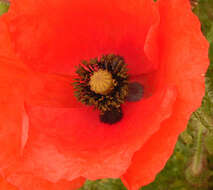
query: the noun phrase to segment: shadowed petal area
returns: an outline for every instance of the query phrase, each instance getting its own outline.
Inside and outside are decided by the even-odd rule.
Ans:
[[[158,62],[158,46],[156,46],[156,40],[145,40],[150,33],[156,33],[153,30],[159,21],[159,15],[153,0],[132,1],[124,0],[106,0],[100,1],[96,0],[86,1],[88,0],[70,1],[55,1],[49,0],[45,1],[13,0],[8,14],[4,15],[7,20],[13,46],[16,52],[24,62],[35,70],[40,71],[73,75],[75,70],[74,65],[78,65],[82,60],[86,60],[106,54],[113,53],[124,57],[128,65],[130,74],[139,74],[149,72],[157,68]],[[146,42],[151,47],[144,47]],[[149,51],[149,55],[145,54]]]
[[[204,73],[205,73],[209,63],[208,58],[208,44],[200,30],[200,24],[198,20],[191,11],[189,1],[185,0],[176,0],[172,1],[168,0],[159,0],[158,2],[161,18],[160,29],[161,39],[160,43],[161,45],[161,64],[164,64],[164,68],[165,72],[164,76],[169,83],[173,83],[177,88],[177,97],[171,117],[164,121],[159,131],[156,132],[133,157],[132,163],[126,173],[122,178],[124,182],[129,188],[131,190],[136,190],[140,187],[149,183],[154,180],[154,176],[161,170],[172,153],[174,147],[178,136],[185,128],[191,113],[197,109],[200,105],[205,92],[204,87]]]

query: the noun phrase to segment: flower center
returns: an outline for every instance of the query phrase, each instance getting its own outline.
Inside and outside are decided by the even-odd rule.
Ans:
[[[126,65],[123,58],[120,56],[112,54],[102,56],[100,59],[92,59],[89,61],[83,61],[82,64],[77,67],[76,73],[78,74],[78,78],[75,79],[74,85],[75,91],[75,95],[79,101],[86,105],[93,106],[100,111],[100,121],[106,123],[113,124],[121,120],[123,116],[121,105],[127,100],[133,101],[137,101],[142,97],[131,99],[131,96],[136,96],[135,94],[135,90],[130,90],[130,94],[128,92],[131,86],[128,81],[129,76],[128,75]],[[137,96],[138,97],[141,93],[139,92]],[[133,94],[131,95],[131,91]]]
[[[103,70],[101,69],[99,70],[93,74],[90,78],[90,83],[89,81],[90,88],[92,91],[98,94],[106,95],[110,92],[111,92],[114,87],[113,85],[113,81],[112,74],[106,70]]]

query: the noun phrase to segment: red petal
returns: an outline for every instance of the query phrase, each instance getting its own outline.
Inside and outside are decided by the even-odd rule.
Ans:
[[[40,71],[68,74],[73,74],[75,69],[73,65],[78,65],[83,59],[88,59],[110,53],[119,54],[124,57],[130,69],[130,74],[135,74],[146,73],[156,68],[158,55],[158,48],[155,44],[155,48],[144,48],[144,44],[148,43],[150,47],[156,41],[146,41],[146,36],[153,32],[152,25],[157,25],[159,18],[157,10],[154,4],[151,0],[135,1],[106,0],[102,1],[95,0],[89,1],[84,0],[76,1],[44,1],[14,0],[7,16],[11,37],[13,43],[16,51],[25,63]]]
[[[172,153],[174,147],[178,136],[185,128],[191,113],[199,107],[205,91],[204,88],[204,74],[209,64],[208,57],[208,44],[200,30],[200,24],[197,18],[193,14],[188,0],[176,0],[172,1],[168,0],[158,0],[161,18],[160,30],[161,38],[161,53],[160,51],[161,59],[161,64],[163,64],[165,70],[164,77],[169,83],[173,83],[177,88],[177,98],[174,106],[174,110],[171,117],[162,123],[160,130],[149,139],[146,143],[134,156],[130,167],[122,178],[125,184],[127,184],[131,190],[137,190],[140,186],[145,185],[154,180],[154,176],[161,170]]]
[[[53,181],[60,179],[65,175],[67,179],[72,179],[79,176],[83,176],[90,179],[94,179],[108,177],[118,177],[126,170],[129,165],[130,160],[134,152],[138,150],[155,131],[158,130],[161,121],[169,117],[175,96],[174,91],[171,87],[155,94],[151,98],[145,99],[137,103],[126,103],[124,109],[124,117],[122,121],[111,126],[99,122],[98,113],[91,108],[71,109],[35,107],[28,107],[28,111],[30,119],[30,123],[31,135],[28,141],[34,143],[27,150],[29,155],[24,155],[25,158],[29,157],[29,161],[33,163],[37,167],[37,171],[29,166],[31,165],[26,166],[27,170],[35,170],[36,174]],[[157,109],[155,105],[160,105]],[[144,118],[140,121],[138,118]],[[41,134],[44,135],[41,140]],[[68,167],[70,172],[67,171]]]
[[[200,31],[198,27],[199,23],[189,11],[189,5],[183,0],[175,0],[171,2],[160,1],[161,22],[160,27],[160,39],[157,33],[158,19],[155,7],[151,1],[134,1],[131,7],[126,1],[95,1],[95,7],[90,0],[89,5],[86,0],[72,2],[72,9],[68,5],[69,13],[67,13],[66,8],[60,9],[57,1],[12,1],[12,8],[7,16],[11,37],[6,38],[8,44],[12,47],[10,43],[11,39],[18,54],[24,62],[39,71],[52,72],[58,72],[72,74],[74,65],[79,63],[81,59],[90,58],[105,53],[116,53],[123,54],[134,74],[152,70],[158,67],[157,58],[153,55],[158,55],[158,48],[152,49],[152,45],[160,40],[160,69],[155,78],[158,82],[155,87],[153,82],[149,84],[154,88],[152,96],[137,103],[128,103],[124,105],[124,117],[120,123],[112,126],[101,124],[98,120],[97,114],[91,109],[73,109],[65,108],[59,102],[70,105],[67,94],[62,96],[63,92],[72,92],[72,89],[67,89],[68,83],[59,83],[65,79],[55,75],[38,76],[33,84],[33,94],[42,94],[38,97],[50,97],[50,101],[39,99],[31,102],[27,102],[30,126],[30,131],[27,143],[22,139],[26,143],[22,161],[17,169],[31,172],[35,175],[55,182],[61,179],[73,179],[79,176],[84,176],[91,179],[106,177],[118,177],[123,174],[129,165],[133,154],[143,146],[141,150],[134,156],[136,167],[133,163],[124,177],[132,189],[141,184],[150,182],[154,174],[162,167],[170,154],[178,133],[183,130],[190,113],[196,109],[200,103],[204,90],[204,78],[200,75],[205,72],[208,63],[207,52],[208,45],[201,36]],[[161,136],[165,138],[168,126],[174,127],[174,134],[171,145],[163,158],[155,165],[153,164],[152,177],[141,174],[141,180],[136,179],[130,174],[136,172],[133,168],[139,168],[138,161],[144,150],[155,147],[156,143],[161,142]],[[23,97],[24,92],[22,83],[15,84],[20,91],[11,92],[8,84],[3,90],[12,94],[11,99],[15,110],[22,114],[22,99],[17,101],[17,97]],[[20,121],[22,122],[22,115],[17,115],[11,107],[3,106],[2,109],[16,118],[5,121],[6,113],[2,121],[8,125],[8,121],[15,121],[15,133],[17,138],[21,136]],[[161,122],[170,117],[176,96],[173,86],[177,86],[177,99],[174,109],[174,115],[163,124],[161,130],[152,137],[153,133],[159,130]],[[152,149],[144,161],[150,167],[149,159],[153,154],[158,156],[158,152]],[[18,74],[15,68],[15,76],[21,76],[25,79],[24,75]],[[33,104],[44,104],[39,107],[31,107]],[[7,75],[3,70],[1,74],[3,79]],[[48,105],[62,108],[51,108],[43,107]],[[2,140],[6,145],[11,138]],[[9,55],[7,51],[1,55]],[[14,142],[15,150],[19,150]],[[115,11],[111,12],[113,6],[115,7]],[[5,101],[10,103],[10,97]],[[91,23],[96,26],[91,28]],[[54,90],[49,94],[49,89]],[[141,14],[142,9],[145,15]],[[62,18],[65,22],[60,22]],[[62,35],[57,35],[62,31]],[[56,80],[56,85],[52,82]],[[14,130],[14,126],[10,129]]]
[[[65,107],[63,108],[70,107],[82,107],[83,105],[77,101],[76,97],[74,95],[73,84],[72,86],[73,81],[73,77],[67,76],[39,73],[33,73],[30,79],[30,87],[29,92],[30,92],[26,100],[28,104],[36,106],[40,105],[48,107]]]
[[[3,190],[18,190],[16,187],[8,183],[4,178],[0,177],[0,189]]]
[[[156,43],[158,37],[155,31],[158,21],[158,14],[152,1],[132,1],[132,8],[129,7],[128,1],[114,1],[109,4],[109,1],[97,2],[95,8],[91,2],[83,1],[73,3],[71,14],[69,9],[68,17],[66,17],[66,9],[64,9],[54,22],[53,19],[58,9],[53,9],[54,3],[39,1],[35,3],[27,1],[13,1],[10,11],[7,17],[12,40],[16,51],[25,63],[41,71],[73,73],[73,64],[78,64],[81,59],[90,58],[105,53],[118,53],[125,56],[126,61],[130,63],[131,72],[135,74],[149,71],[156,68],[156,59],[153,55],[157,54],[157,48],[152,50],[151,46]],[[61,179],[65,175],[67,179],[72,179],[82,175],[91,179],[96,179],[100,177],[118,177],[125,171],[134,152],[140,148],[143,143],[160,127],[159,123],[170,115],[173,102],[175,98],[174,88],[161,87],[163,88],[150,98],[134,104],[126,104],[124,110],[126,110],[124,119],[118,125],[111,127],[101,124],[98,119],[97,114],[93,111],[88,114],[87,109],[61,109],[41,107],[29,107],[30,123],[30,134],[36,133],[28,137],[29,141],[24,155],[26,166],[22,168],[28,171],[33,171],[41,177],[54,181]],[[59,107],[58,98],[68,104],[67,96],[62,93],[73,89],[64,88],[60,81],[65,80],[55,75],[38,76],[41,82],[31,77],[32,86],[32,90],[31,94],[36,94],[32,100],[28,101],[28,105],[41,104],[48,107],[51,101],[55,107]],[[66,170],[61,170],[61,166],[66,168],[68,162],[71,173]],[[151,128],[146,127],[152,120],[153,124]],[[49,97],[50,101],[43,100],[41,97]],[[38,139],[41,134],[45,134],[44,139]],[[52,156],[43,156],[43,154],[52,153],[53,152]],[[115,11],[111,12],[112,5],[115,5]],[[158,112],[156,112],[155,104],[159,105]],[[144,121],[138,121],[138,117],[143,117]],[[57,36],[60,31],[64,33],[62,36]],[[145,14],[140,16],[142,10]],[[62,17],[65,22],[60,22]],[[79,18],[72,20],[68,20],[71,18]],[[35,164],[36,170],[32,168]],[[21,4],[26,3],[24,7]],[[95,25],[94,29],[91,24]],[[54,79],[57,84],[53,83]],[[123,160],[120,159],[122,154]],[[62,107],[66,107],[65,103]],[[156,36],[152,38],[149,36]],[[53,92],[49,91],[50,88]]]
[[[0,140],[0,147],[2,151],[0,157],[0,171],[2,171],[6,168],[12,163],[20,157],[28,138],[28,119],[27,119],[24,107],[24,100],[29,98],[29,90],[30,94],[34,93],[34,96],[31,95],[31,104],[42,103],[43,105],[54,106],[59,106],[63,105],[63,107],[69,106],[73,106],[74,97],[69,94],[72,92],[72,87],[68,87],[68,82],[63,77],[51,75],[46,80],[46,75],[44,75],[38,79],[40,83],[34,80],[32,72],[23,65],[14,53],[11,43],[10,38],[7,27],[5,25],[2,17],[0,21],[0,68],[1,66],[0,75],[0,90],[1,94],[0,101],[0,113],[0,129],[1,133]],[[28,83],[33,84],[33,88],[30,89]],[[64,91],[65,85],[67,90]],[[63,93],[67,95],[62,96]],[[68,100],[67,96],[70,96]],[[48,91],[50,93],[45,93]],[[45,86],[45,82],[47,83]]]
[[[50,107],[54,106],[55,107],[77,107],[81,106],[76,100],[76,99],[73,95],[73,88],[72,83],[74,77],[51,74],[46,74],[42,73],[34,72],[28,68],[21,62],[17,55],[15,55],[12,43],[10,39],[9,31],[5,23],[5,17],[3,16],[0,21],[0,42],[1,40],[0,47],[0,58],[2,66],[1,65],[2,70],[1,75],[1,80],[9,80],[13,82],[14,89],[22,90],[22,95],[26,102],[32,105],[41,105]],[[7,82],[3,81],[0,83],[9,83]],[[8,87],[11,88],[11,86]]]
[[[0,23],[0,69],[0,104],[0,147],[1,151],[0,158],[0,171],[5,168],[9,165],[16,159],[20,156],[21,152],[21,146],[22,130],[24,109],[23,106],[24,98],[22,95],[24,91],[24,88],[26,80],[25,73],[25,69],[23,65],[16,60],[14,54],[10,51],[11,49],[10,39],[8,35],[6,26],[1,22]]]
[[[58,190],[76,190],[80,188],[84,183],[86,181],[82,178],[79,178],[72,181],[61,180],[55,183],[52,183],[48,181],[35,176],[30,175],[26,173],[27,174],[19,173],[15,173],[17,174],[13,174],[9,177],[7,179],[10,183],[22,190]],[[2,190],[6,190],[8,189],[4,189]]]
[[[183,115],[182,107],[178,112],[174,112],[172,117],[164,122],[161,127],[159,131],[153,135],[139,151],[134,154],[131,165],[123,176],[122,180],[129,190],[138,190],[142,186],[146,185],[150,183],[154,180],[157,173],[165,166],[166,162],[172,154],[175,145],[177,141],[178,136],[185,128],[187,124],[190,114]],[[182,118],[176,118],[182,114]]]

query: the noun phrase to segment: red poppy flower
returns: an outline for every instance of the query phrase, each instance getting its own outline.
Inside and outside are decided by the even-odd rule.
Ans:
[[[204,93],[204,74],[208,65],[208,44],[200,30],[200,23],[192,12],[188,0],[160,0],[156,3],[151,0],[80,0],[76,1],[42,0],[12,0],[9,12],[0,19],[0,59],[1,69],[0,73],[1,107],[0,121],[1,125],[0,145],[1,149],[0,160],[0,175],[9,183],[21,190],[74,189],[80,186],[85,178],[93,180],[101,178],[116,178],[120,177],[129,189],[134,190],[151,182],[157,173],[161,170],[172,153],[177,137],[185,128],[191,113],[199,107]],[[143,93],[139,100],[132,102],[125,101],[121,106],[123,115],[120,121],[111,125],[99,121],[99,110],[95,110],[90,106],[86,106],[78,102],[74,95],[74,90],[71,84],[76,75],[75,69],[82,61],[110,54],[120,55],[124,59],[128,69],[129,82],[138,82],[143,88]],[[2,185],[9,185],[5,181]]]

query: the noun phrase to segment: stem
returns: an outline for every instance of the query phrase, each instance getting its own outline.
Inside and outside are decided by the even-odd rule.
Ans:
[[[200,126],[198,128],[196,142],[195,148],[195,152],[192,164],[192,172],[194,175],[198,175],[201,171],[202,170],[203,154],[203,145],[202,140],[204,128],[200,123]]]

